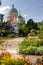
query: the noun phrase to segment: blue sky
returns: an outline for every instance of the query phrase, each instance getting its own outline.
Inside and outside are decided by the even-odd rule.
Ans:
[[[43,20],[43,7],[42,9],[43,4],[43,0],[1,0],[2,2],[2,4],[0,8],[4,7],[8,8],[12,6],[12,2],[14,4],[15,8],[19,11],[20,10],[21,11],[21,15],[24,16],[26,21],[31,18],[35,21],[39,21]]]

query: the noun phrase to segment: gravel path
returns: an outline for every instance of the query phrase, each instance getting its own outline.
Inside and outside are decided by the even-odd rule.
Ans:
[[[7,40],[3,43],[7,46],[4,48],[7,48],[5,49],[11,53],[11,56],[24,57],[24,55],[22,54],[17,54],[18,52],[17,53],[18,45],[18,44],[24,40],[24,38],[14,38],[16,39]],[[35,65],[37,58],[40,58],[42,56],[38,56],[26,55],[26,57],[30,59],[30,62],[34,65]]]
[[[11,53],[16,54],[17,53],[18,45],[18,44],[24,40],[24,38],[16,38],[12,39],[10,41],[10,39],[5,41],[4,44],[5,45],[4,48],[7,48],[5,49]]]

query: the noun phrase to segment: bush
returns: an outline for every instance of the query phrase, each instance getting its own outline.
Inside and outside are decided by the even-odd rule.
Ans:
[[[42,55],[43,53],[43,40],[25,40],[21,42],[18,47],[19,53],[23,54],[27,54],[38,55]]]
[[[20,53],[24,53],[25,49],[29,46],[30,46],[30,42],[29,44],[28,41],[25,40],[21,42],[22,43],[18,45],[19,50],[18,48],[19,52]]]
[[[39,34],[38,35],[39,38],[42,39],[43,39],[43,31],[40,30]]]
[[[27,54],[31,55],[35,55],[37,50],[37,47],[28,46],[27,49],[26,48],[24,53]]]
[[[0,65],[32,65],[30,64],[30,60],[27,58],[24,57],[24,58],[17,58],[17,57],[6,57],[7,54],[5,54],[6,52],[4,53],[4,56],[3,53],[0,55]],[[9,53],[7,52],[7,53]],[[9,55],[9,54],[8,55]]]
[[[31,36],[32,37],[37,35],[33,32],[32,32],[28,34],[27,37]]]
[[[43,46],[42,46],[38,48],[36,52],[37,55],[43,55]]]

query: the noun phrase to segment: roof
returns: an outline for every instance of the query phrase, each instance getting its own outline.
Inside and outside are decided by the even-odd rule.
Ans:
[[[11,7],[10,12],[10,13],[14,12],[12,13],[18,13],[17,9],[13,6],[15,5],[12,5],[12,9]]]

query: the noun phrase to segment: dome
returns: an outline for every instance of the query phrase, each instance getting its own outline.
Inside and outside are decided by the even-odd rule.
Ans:
[[[22,18],[21,14],[19,17],[18,15],[18,18]]]
[[[18,12],[16,8],[15,8],[13,4],[12,7],[9,11],[7,18],[7,21],[14,23],[16,23],[17,22]]]
[[[14,6],[13,4],[12,7],[9,12],[10,13],[16,13],[18,16],[18,11],[17,10]]]

